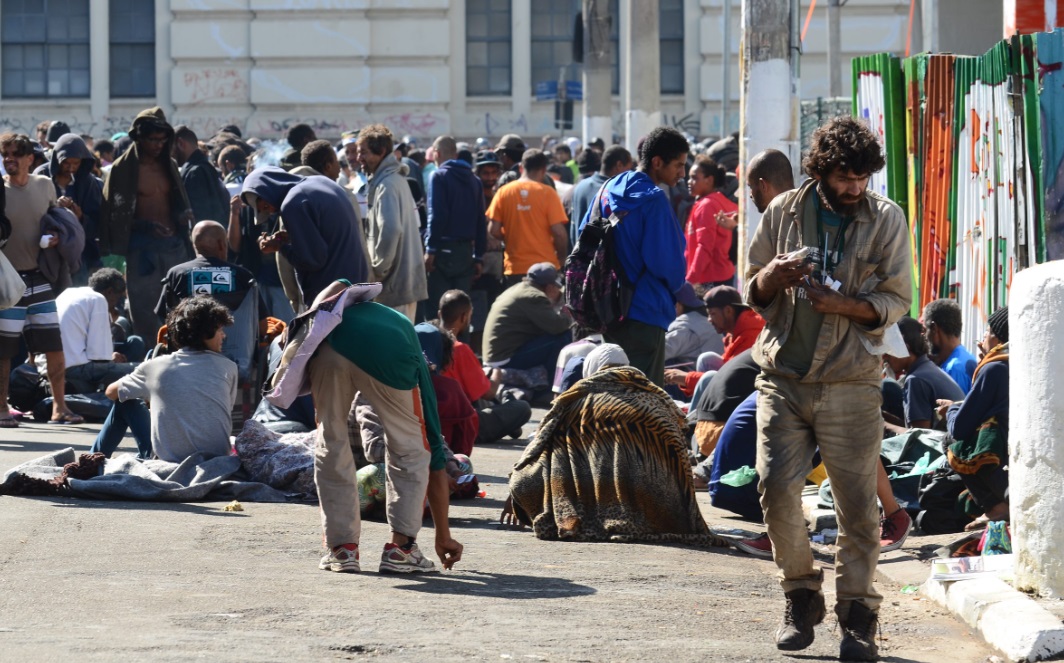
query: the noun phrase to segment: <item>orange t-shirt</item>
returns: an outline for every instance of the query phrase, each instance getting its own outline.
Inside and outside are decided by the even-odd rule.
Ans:
[[[550,228],[554,225],[567,223],[568,219],[557,192],[549,186],[537,182],[518,180],[505,185],[497,191],[487,212],[488,219],[501,223],[505,242],[504,259],[505,275],[525,275],[533,264],[548,262],[560,269]]]

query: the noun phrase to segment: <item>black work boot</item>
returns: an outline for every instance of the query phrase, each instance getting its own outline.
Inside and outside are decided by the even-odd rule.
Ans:
[[[840,660],[851,661],[878,661],[878,647],[875,640],[878,629],[878,613],[867,608],[863,603],[855,601],[850,604],[849,613],[844,617],[840,614],[840,622],[843,632],[839,656]]]
[[[793,651],[804,649],[811,645],[814,640],[814,626],[822,622],[826,612],[824,596],[819,590],[803,589],[796,589],[785,593],[786,603],[784,621],[776,633],[776,642],[778,650]]]

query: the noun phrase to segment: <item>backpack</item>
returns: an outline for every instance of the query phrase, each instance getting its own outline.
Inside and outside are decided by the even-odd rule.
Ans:
[[[631,304],[635,287],[626,276],[617,256],[615,245],[615,229],[628,212],[614,212],[608,208],[606,217],[602,211],[605,183],[592,202],[589,218],[565,264],[565,307],[577,324],[593,332],[603,333],[612,325],[625,319]]]

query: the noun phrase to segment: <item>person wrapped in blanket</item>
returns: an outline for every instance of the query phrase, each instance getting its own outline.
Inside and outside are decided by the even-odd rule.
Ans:
[[[947,452],[949,464],[960,476],[967,490],[961,496],[966,514],[975,519],[965,529],[971,531],[985,528],[988,522],[1009,520],[1008,474],[1009,384],[1008,308],[1003,306],[990,316],[984,338],[978,343],[979,362],[974,372],[972,386],[964,400],[957,402],[938,400],[939,412],[945,416],[949,432],[953,439]]]
[[[710,532],[699,511],[690,472],[683,415],[666,393],[631,365],[620,346],[604,343],[588,355],[584,365],[586,377],[558,397],[509,477],[510,495],[500,521],[505,525],[530,526],[538,539],[585,541],[680,543],[702,546],[727,546],[724,540]]]

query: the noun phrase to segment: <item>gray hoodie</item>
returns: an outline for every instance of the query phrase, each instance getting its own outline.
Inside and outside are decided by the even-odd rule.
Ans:
[[[377,301],[387,306],[396,307],[420,301],[428,297],[426,272],[424,266],[424,253],[420,233],[420,219],[405,174],[405,168],[390,153],[379,165],[377,171],[370,177],[367,189],[368,211],[364,224],[371,269],[375,279],[383,283],[383,289]]]

